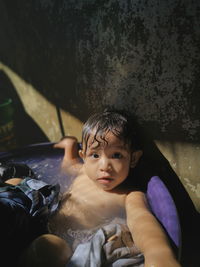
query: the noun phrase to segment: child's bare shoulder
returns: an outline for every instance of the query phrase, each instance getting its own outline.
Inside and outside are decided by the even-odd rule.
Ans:
[[[61,168],[63,173],[68,177],[70,177],[74,179],[76,177],[82,176],[83,172],[83,165],[80,161],[76,160],[68,162],[65,161],[62,161]]]

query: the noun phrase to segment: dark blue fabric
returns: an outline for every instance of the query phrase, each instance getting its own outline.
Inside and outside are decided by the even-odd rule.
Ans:
[[[30,178],[25,178],[20,184],[15,186],[2,183],[0,185],[0,212],[1,216],[0,221],[0,250],[1,260],[3,257],[8,264],[3,266],[15,266],[13,264],[22,251],[33,239],[42,234],[47,233],[47,222],[50,215],[58,209],[60,186],[58,185],[49,185],[42,181]]]
[[[25,178],[20,184],[15,186],[14,185],[0,184],[0,202],[10,204],[12,207],[17,205],[23,208],[28,213],[32,216],[49,215],[57,209],[59,201],[59,195],[60,187],[58,184],[54,185],[49,185],[42,181],[34,179],[29,178]]]

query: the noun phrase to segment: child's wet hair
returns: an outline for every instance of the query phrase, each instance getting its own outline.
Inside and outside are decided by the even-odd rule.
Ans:
[[[88,141],[92,133],[93,137],[92,143],[97,142],[100,144],[102,143],[107,143],[106,138],[107,133],[111,132],[113,134],[125,143],[123,144],[128,146],[132,151],[140,149],[139,141],[136,135],[136,130],[132,118],[124,112],[120,111],[107,110],[105,111],[93,114],[86,122],[83,127],[82,136],[82,142],[85,146],[85,152],[87,149]]]

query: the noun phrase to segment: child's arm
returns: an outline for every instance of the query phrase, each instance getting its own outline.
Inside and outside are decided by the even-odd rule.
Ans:
[[[54,148],[59,148],[64,149],[64,155],[62,163],[62,167],[65,171],[71,169],[72,166],[74,170],[75,171],[79,171],[82,166],[81,162],[81,158],[79,156],[78,141],[76,137],[72,136],[66,136],[60,141],[54,145]]]
[[[144,193],[140,192],[132,192],[127,195],[126,202],[127,223],[133,238],[137,247],[141,250],[144,255],[145,259],[145,267],[176,267],[180,266],[176,260],[174,255],[171,249],[166,236],[160,225],[156,219],[151,213],[148,209],[148,205]]]

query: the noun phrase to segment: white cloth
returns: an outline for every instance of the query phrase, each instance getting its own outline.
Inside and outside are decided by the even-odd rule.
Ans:
[[[144,267],[144,257],[136,247],[134,243],[128,230],[127,226],[119,224],[109,224],[99,229],[94,235],[91,240],[83,244],[79,244],[70,260],[66,266],[67,267],[102,267],[100,266],[109,267],[129,267],[127,266]]]

